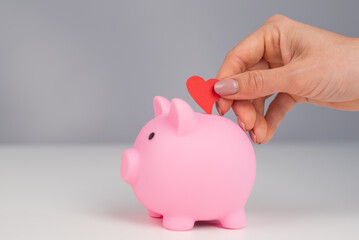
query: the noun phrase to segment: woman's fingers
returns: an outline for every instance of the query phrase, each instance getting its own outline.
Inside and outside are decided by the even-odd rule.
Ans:
[[[231,107],[232,107],[233,101],[228,99],[220,98],[216,103],[216,107],[219,114],[219,115],[223,115],[228,112]],[[268,69],[268,62],[263,59],[261,59],[258,63],[254,65],[250,68],[247,70],[255,70],[264,69]]]
[[[264,59],[262,58],[259,62],[252,66],[253,67],[248,68],[248,71],[257,70],[269,69],[270,67],[269,68],[269,63]]]
[[[234,101],[233,106],[233,110],[237,117],[237,121],[239,126],[245,131],[250,131],[250,136],[253,142],[257,144],[261,143],[265,140],[267,131],[267,126],[266,121],[264,117],[264,104],[265,98],[257,99],[252,101],[248,100],[238,100]]]
[[[247,71],[233,76],[229,79],[219,81],[214,85],[214,89],[217,94],[221,95],[222,98],[235,100],[254,99],[264,97],[268,95],[273,94],[279,92],[290,92],[292,86],[291,75],[291,70],[293,69],[287,66],[272,69],[258,70]]]
[[[277,128],[283,119],[286,113],[290,111],[296,104],[296,100],[291,95],[284,93],[279,93],[274,99],[269,106],[264,117],[265,103],[266,97],[256,99],[252,100],[235,100],[232,107],[235,114],[236,114],[238,123],[243,130],[248,131],[251,138],[254,143],[259,144],[268,142],[273,136]]]
[[[241,73],[245,72],[247,69],[258,65],[257,69],[264,68],[268,68],[268,65],[262,58],[264,50],[264,45],[262,35],[262,30],[258,30],[246,38],[229,52],[226,56],[224,62],[219,70],[216,79],[222,80],[231,76]],[[219,114],[223,115],[228,112],[233,103],[233,100],[221,98],[216,102],[216,107]]]
[[[234,101],[233,106],[233,110],[237,117],[237,121],[240,127],[245,131],[249,130],[253,128],[256,121],[256,111],[252,103],[248,100],[243,100],[239,101]]]
[[[266,136],[262,143],[268,142],[273,136],[277,128],[283,119],[287,112],[288,112],[295,106],[296,102],[294,98],[288,94],[284,93],[279,93],[270,104],[266,113],[265,118],[267,125],[267,131]]]
[[[233,49],[228,52],[221,67],[216,77],[220,80],[237,74],[242,73],[252,66],[259,62],[262,58],[264,54],[265,47],[264,40],[264,32],[262,28],[260,28],[248,36],[237,45]]]
[[[260,144],[265,140],[267,132],[267,125],[266,121],[264,117],[264,108],[265,98],[261,98],[257,99],[254,99],[252,103],[256,111],[256,120],[253,128],[250,132],[250,136],[253,142],[257,144]]]
[[[254,66],[258,65],[257,69],[268,68],[268,64],[262,59],[264,52],[264,48],[263,31],[261,28],[256,31],[247,37],[236,46],[229,52],[228,52],[222,65],[219,70],[216,78],[220,80],[245,72],[248,69]],[[230,108],[233,103],[233,100],[221,98],[216,103],[217,110],[220,115],[224,115]]]
[[[230,110],[232,106],[233,102],[233,100],[223,99],[224,98],[219,98],[216,103],[216,108],[219,115],[222,116]]]

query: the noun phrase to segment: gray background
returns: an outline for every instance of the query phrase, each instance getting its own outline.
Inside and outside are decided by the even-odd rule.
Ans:
[[[152,99],[156,94],[170,98],[179,97],[188,101],[196,110],[200,111],[186,91],[185,80],[192,75],[199,75],[207,79],[214,77],[226,53],[243,38],[256,29],[270,16],[279,13],[312,25],[352,37],[359,37],[359,1],[353,1],[175,1],[87,1],[83,0],[43,1],[19,1],[1,0],[0,5],[0,143],[67,143],[132,142],[142,126],[153,117]],[[302,140],[355,140],[359,138],[359,112],[344,112],[303,104],[289,113],[276,134],[273,141]]]

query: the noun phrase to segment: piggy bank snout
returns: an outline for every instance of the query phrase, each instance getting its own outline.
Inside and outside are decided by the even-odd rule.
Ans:
[[[120,169],[121,178],[126,182],[131,185],[135,185],[138,175],[139,159],[139,155],[137,150],[133,149],[127,149],[122,153],[121,160],[121,171]]]

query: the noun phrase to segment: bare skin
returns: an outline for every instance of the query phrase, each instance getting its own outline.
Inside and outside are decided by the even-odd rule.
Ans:
[[[238,119],[238,123],[245,131],[249,131],[253,142],[259,144],[269,142],[285,115],[289,111],[298,103],[306,102],[317,105],[348,111],[359,111],[359,38],[350,38],[301,23],[280,15],[275,15],[269,19],[257,30],[243,40],[228,53],[217,75],[218,80],[231,79],[216,83],[215,90],[221,97],[216,103],[218,112],[222,115],[232,108]],[[266,114],[264,110],[264,104],[267,97],[278,93],[270,104]],[[226,86],[222,87],[226,81]]]

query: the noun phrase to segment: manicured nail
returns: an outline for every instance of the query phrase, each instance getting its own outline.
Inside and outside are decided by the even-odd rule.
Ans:
[[[220,116],[223,116],[220,109],[217,101],[216,101],[215,105],[218,113]]]
[[[253,131],[252,129],[249,133],[249,134],[251,138],[254,143],[258,143],[256,141],[256,136]]]
[[[236,80],[232,79],[224,79],[226,80],[217,81],[219,82],[215,83],[214,88],[215,92],[220,95],[229,95],[237,93],[239,90],[238,82]]]
[[[237,116],[237,120],[238,124],[242,129],[243,131],[247,131],[245,129],[245,125],[244,124],[241,120],[239,116]]]

